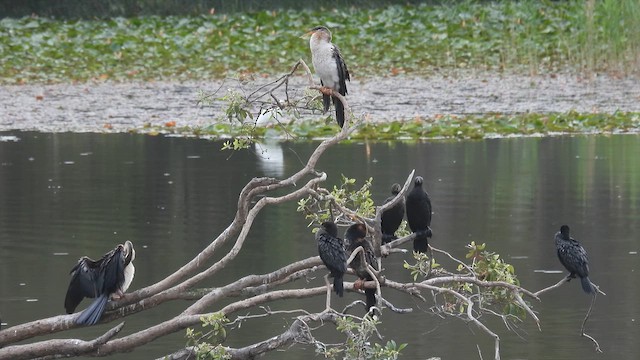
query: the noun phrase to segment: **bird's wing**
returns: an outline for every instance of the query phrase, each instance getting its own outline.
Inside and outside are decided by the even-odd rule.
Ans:
[[[97,262],[87,257],[82,257],[71,271],[71,278],[65,299],[65,308],[68,313],[73,313],[75,309],[85,296],[86,297],[93,298],[99,295],[98,282],[99,268]]]
[[[319,254],[323,262],[330,271],[346,272],[346,256],[342,240],[325,233],[319,236],[318,246]]]
[[[586,251],[582,245],[575,239],[571,239],[571,244],[575,249],[581,260],[579,264],[576,268],[576,271],[579,276],[582,277],[588,276],[589,272],[588,263],[588,256]]]
[[[381,229],[383,233],[388,234],[393,234],[397,230],[400,225],[405,214],[405,203],[404,198],[401,198],[399,202],[394,206],[388,209],[382,214],[381,219]],[[392,201],[395,197],[395,194],[385,200],[385,204]]]
[[[125,257],[122,245],[118,245],[115,249],[106,254],[101,261],[101,269],[104,280],[103,286],[101,290],[101,294],[111,294],[122,288],[122,286],[125,280],[124,275],[125,261]]]
[[[427,210],[427,226],[430,226],[432,217],[432,206],[429,195],[425,191],[425,198],[423,199],[424,205]]]
[[[333,50],[333,57],[335,60],[338,71],[339,83],[340,88],[338,90],[339,93],[344,96],[348,93],[346,83],[346,81],[350,81],[350,75],[346,64],[344,61],[340,51],[338,47],[334,45]]]
[[[557,247],[558,257],[561,263],[569,272],[574,273],[581,277],[588,276],[589,271],[588,266],[588,258],[585,250],[575,239],[561,241]]]

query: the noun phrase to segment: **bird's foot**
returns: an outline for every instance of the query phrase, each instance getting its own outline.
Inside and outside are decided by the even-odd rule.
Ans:
[[[323,94],[329,96],[333,96],[334,92],[335,91],[331,88],[326,86],[322,86],[319,91]]]
[[[116,300],[120,300],[124,298],[125,296],[124,292],[120,291],[122,290],[117,290],[115,293],[111,294],[111,300],[115,301]]]
[[[356,279],[358,280],[354,281],[354,289],[358,290],[362,290],[364,287],[364,280],[360,279]]]

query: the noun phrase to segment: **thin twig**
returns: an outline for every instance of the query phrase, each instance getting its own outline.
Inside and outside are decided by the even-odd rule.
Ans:
[[[585,330],[586,323],[589,318],[596,300],[597,294],[597,292],[594,292],[592,296],[592,300],[589,308],[582,323],[581,330],[581,336],[585,337],[589,339],[594,343],[595,347],[595,351],[599,353],[604,353],[601,349],[599,344],[596,339],[586,333]]]

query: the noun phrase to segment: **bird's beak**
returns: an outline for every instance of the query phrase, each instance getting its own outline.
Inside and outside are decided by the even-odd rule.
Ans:
[[[315,33],[315,31],[313,30],[311,30],[309,31],[304,34],[299,37],[303,39],[304,39],[309,37]]]

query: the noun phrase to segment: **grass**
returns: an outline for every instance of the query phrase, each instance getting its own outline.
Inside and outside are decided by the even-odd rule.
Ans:
[[[322,22],[333,29],[335,42],[339,44],[352,72],[358,76],[408,74],[420,76],[447,69],[474,68],[532,73],[564,71],[635,73],[640,67],[640,2],[636,0],[588,0],[550,1],[525,0],[486,2],[446,2],[441,5],[390,6],[372,9],[349,8],[329,11],[270,11],[189,17],[159,17],[117,18],[102,20],[58,20],[43,18],[0,19],[0,84],[80,82],[96,79],[123,81],[138,80],[177,80],[219,78],[244,73],[279,74],[299,58],[309,59],[307,42],[298,37],[311,27]]]
[[[478,139],[502,136],[538,136],[554,134],[617,133],[640,133],[640,113],[628,112],[617,112],[612,114],[596,113],[587,114],[575,112],[567,113],[541,114],[521,114],[511,115],[497,114],[461,116],[440,116],[428,119],[418,119],[414,121],[399,121],[378,123],[368,122],[361,124],[351,136],[351,140],[374,140],[378,141],[395,140],[414,141],[428,139]],[[264,127],[236,126],[237,121],[220,121],[203,128],[181,127],[172,122],[160,127],[148,126],[137,131],[154,135],[167,133],[217,138],[242,137],[250,135],[258,139],[268,137],[287,139],[299,140],[309,140],[329,137],[334,135],[339,128],[331,118],[327,120],[301,121]]]

